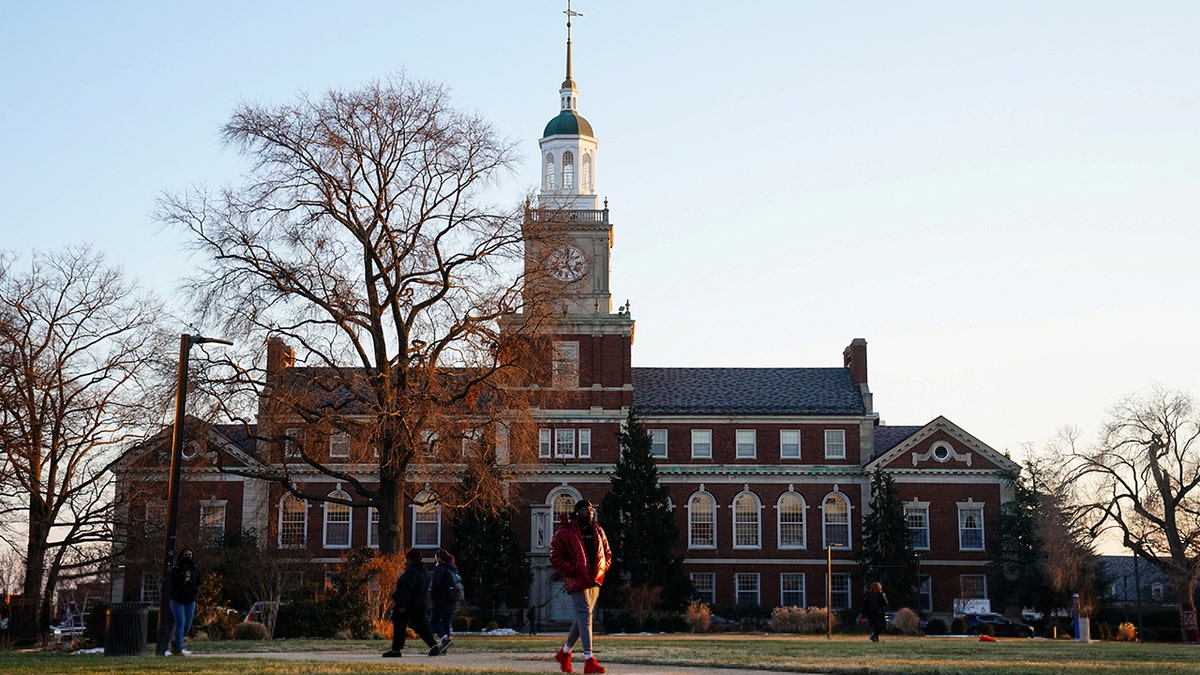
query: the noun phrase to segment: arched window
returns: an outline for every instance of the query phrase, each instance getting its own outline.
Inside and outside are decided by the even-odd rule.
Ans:
[[[575,187],[575,170],[573,153],[568,151],[563,153],[562,162],[562,188],[565,190],[573,190]]]
[[[280,506],[279,533],[279,548],[299,548],[304,546],[306,542],[307,520],[307,504],[302,500],[289,493],[283,497]]]
[[[555,170],[553,158],[552,154],[547,154],[546,158],[544,176],[544,190],[554,190],[554,172]]]
[[[349,548],[351,544],[351,520],[352,510],[350,506],[326,501],[324,505],[324,516],[323,547],[328,548]],[[330,498],[349,500],[349,495],[339,490],[328,494]]]
[[[760,502],[756,495],[750,492],[743,492],[735,498],[733,505],[733,512],[734,548],[761,548],[760,510]]]
[[[831,493],[824,500],[822,505],[823,519],[823,534],[825,546],[850,547],[849,509],[848,501],[844,495],[837,493]]]
[[[441,516],[441,508],[435,493],[426,489],[414,497],[412,507],[412,547],[417,548],[435,548],[440,546]]]
[[[555,531],[572,514],[577,500],[572,494],[564,491],[559,493],[553,498],[552,507],[553,524]]]
[[[806,547],[805,528],[805,506],[803,498],[795,492],[789,491],[781,496],[777,503],[779,549],[800,549]]]
[[[716,504],[714,498],[706,492],[697,492],[690,499],[688,503],[688,548],[716,548]]]
[[[594,193],[592,163],[592,158],[591,154],[585,154],[582,159],[581,178],[581,187],[583,192],[588,193]]]

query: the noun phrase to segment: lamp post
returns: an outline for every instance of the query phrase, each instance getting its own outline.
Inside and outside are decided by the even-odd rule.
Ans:
[[[833,613],[832,606],[832,552],[833,548],[840,548],[842,544],[831,543],[826,545],[827,557],[826,597],[827,617],[827,640],[832,640]]]
[[[160,587],[160,595],[156,654],[166,655],[169,641],[169,633],[173,625],[170,609],[171,569],[175,553],[182,446],[184,442],[184,430],[188,373],[188,356],[192,345],[210,343],[233,345],[231,341],[218,338],[210,338],[181,333],[177,383],[175,419],[172,438],[167,510],[166,537]]]

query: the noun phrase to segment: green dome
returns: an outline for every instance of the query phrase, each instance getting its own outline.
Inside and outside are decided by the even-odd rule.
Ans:
[[[544,137],[548,137],[556,135],[568,135],[593,136],[593,131],[589,122],[576,112],[564,109],[561,113],[550,121],[545,128]]]

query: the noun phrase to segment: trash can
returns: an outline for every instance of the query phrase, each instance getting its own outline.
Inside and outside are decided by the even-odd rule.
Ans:
[[[110,656],[140,655],[146,647],[147,639],[149,605],[146,603],[124,602],[111,604],[106,611],[104,654]]]

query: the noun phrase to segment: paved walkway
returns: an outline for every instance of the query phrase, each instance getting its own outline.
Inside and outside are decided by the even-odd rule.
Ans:
[[[401,659],[384,659],[377,653],[339,652],[260,652],[205,654],[196,656],[219,656],[223,657],[348,662],[384,662],[427,665],[442,668],[460,667],[478,672],[536,672],[559,673],[558,665],[553,659],[553,655],[491,652],[456,652],[452,650],[447,655],[436,657],[426,656],[421,650],[411,649]],[[751,669],[721,668],[627,664],[604,659],[603,663],[612,675],[756,675],[781,672]],[[582,673],[583,666],[581,657],[579,663],[575,664],[575,673]]]

